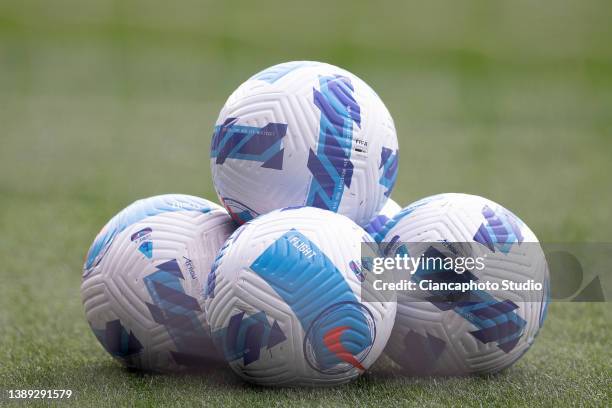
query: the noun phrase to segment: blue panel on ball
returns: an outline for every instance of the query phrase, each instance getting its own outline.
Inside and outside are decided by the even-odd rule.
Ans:
[[[373,238],[376,242],[376,238],[383,229],[385,225],[390,219],[386,215],[380,214],[371,220],[364,228]]]
[[[496,249],[503,253],[507,253],[511,250],[512,246],[516,243],[520,245],[523,241],[523,237],[519,226],[522,222],[513,214],[509,211],[500,207],[495,210],[491,209],[487,204],[482,208],[482,214],[485,220],[480,226],[473,238],[477,242],[487,247],[494,253]]]
[[[463,293],[461,298],[451,291],[439,291],[430,291],[431,295],[428,300],[442,311],[452,310],[474,325],[479,329],[471,332],[474,337],[483,343],[495,342],[502,351],[508,352],[512,350],[523,333],[526,322],[516,312],[518,306],[510,300],[497,300],[488,292],[481,290],[475,290]],[[429,268],[419,267],[410,279],[417,283],[423,280],[429,280],[433,282],[454,282],[467,284],[471,281],[478,281],[477,277],[470,272],[458,273],[453,270],[435,267],[437,262],[433,262],[434,266]],[[444,261],[447,257],[434,247],[430,247],[423,255],[423,259],[434,259],[438,258]],[[438,266],[444,263],[440,262]]]
[[[212,351],[208,349],[210,342],[209,338],[198,316],[201,309],[197,300],[185,293],[181,282],[183,275],[177,262],[173,259],[157,266],[157,270],[143,279],[153,303],[146,303],[153,320],[166,328],[176,348],[176,352],[172,353],[177,363],[189,365],[189,357],[195,357],[194,364]]]
[[[99,341],[108,352],[115,357],[124,359],[132,355],[140,353],[144,347],[131,331],[129,333],[119,320],[114,320],[106,323],[105,328],[103,329],[97,329],[90,325],[94,334]]]
[[[321,112],[318,144],[316,153],[310,149],[307,166],[313,176],[308,193],[306,204],[336,212],[340,204],[345,186],[350,188],[353,172],[353,165],[350,160],[353,137],[353,123],[360,127],[361,123],[361,112],[360,107],[353,95],[354,89],[350,79],[343,76],[336,75],[320,77],[320,90],[313,89],[314,103]]]
[[[151,241],[144,241],[139,247],[139,251],[149,259],[151,259],[153,255],[153,245]]]
[[[381,151],[381,162],[379,166],[379,170],[382,170],[380,180],[379,178],[379,183],[387,189],[384,194],[385,196],[389,197],[392,191],[397,177],[398,171],[399,153],[399,149],[394,152],[390,149],[383,147]]]
[[[259,360],[262,348],[269,349],[285,341],[287,339],[276,320],[271,325],[265,312],[261,311],[249,316],[245,316],[245,312],[239,312],[231,316],[228,326],[212,333],[212,336],[219,349],[223,350],[226,360],[231,361],[242,359],[245,366]]]
[[[342,274],[333,263],[315,244],[302,234],[293,229],[284,234],[268,247],[251,265],[251,269],[267,282],[292,310],[304,330],[309,333],[309,341],[313,353],[315,368],[324,371],[341,363],[348,363],[358,367],[360,362],[354,357],[368,351],[373,342],[372,325],[359,302]]]
[[[281,146],[281,140],[285,137],[287,129],[287,124],[277,123],[269,123],[261,128],[251,126],[237,125],[238,118],[227,118],[223,124],[216,126],[213,134],[211,148],[211,158],[215,158],[215,163],[221,165],[225,163],[227,158],[253,161],[262,163],[261,167],[281,170],[283,165],[283,158],[284,150]]]

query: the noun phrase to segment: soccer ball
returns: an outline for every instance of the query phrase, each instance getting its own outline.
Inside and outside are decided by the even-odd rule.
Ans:
[[[490,282],[500,284],[490,290],[471,289],[461,296],[455,297],[427,286],[414,291],[397,291],[398,306],[395,325],[385,352],[411,375],[460,375],[493,373],[510,366],[526,352],[533,342],[545,319],[548,301],[548,267],[542,250],[534,233],[515,215],[497,203],[481,197],[464,194],[442,194],[423,199],[405,208],[384,225],[381,248],[390,256],[409,254],[410,257],[428,256],[434,251],[443,259],[466,253],[481,260],[486,267],[469,271],[455,269],[449,274],[439,270],[418,270],[407,279],[420,285],[423,280],[438,282]],[[524,284],[530,281],[542,283],[541,288],[530,289],[504,288],[503,280]],[[437,251],[444,246],[449,252]]]
[[[398,213],[402,208],[393,199],[389,198],[379,213],[366,224],[364,228],[375,240],[380,235],[378,235],[383,228],[386,223]]]
[[[120,212],[108,222],[94,240],[85,261],[81,293],[87,319],[93,332],[108,353],[129,367],[154,371],[176,371],[188,366],[200,366],[215,359],[222,361],[214,349],[205,317],[201,291],[219,249],[235,228],[232,220],[223,208],[209,201],[188,195],[171,194],[152,197],[137,201]]]
[[[398,171],[398,144],[393,121],[387,109],[379,97],[366,83],[346,70],[328,64],[309,61],[294,61],[273,66],[254,75],[233,92],[222,109],[217,120],[211,144],[211,166],[214,185],[220,199],[235,221],[241,224],[259,215],[287,206],[312,206],[344,214],[360,225],[367,223],[381,208],[392,191]]]
[[[233,370],[245,380],[263,385],[280,386],[308,385],[313,386],[333,385],[350,381],[370,367],[382,352],[392,329],[396,305],[370,293],[367,302],[362,301],[362,282],[364,278],[360,260],[362,242],[371,242],[370,236],[350,219],[332,212],[311,207],[282,209],[263,215],[239,228],[225,244],[210,274],[206,294],[206,311],[215,344],[224,354]]]

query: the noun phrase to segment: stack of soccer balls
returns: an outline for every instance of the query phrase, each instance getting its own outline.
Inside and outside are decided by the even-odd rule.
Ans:
[[[247,381],[267,385],[332,385],[351,381],[372,366],[385,351],[407,373],[457,375],[494,372],[512,364],[529,348],[544,319],[547,300],[543,290],[538,299],[527,299],[519,292],[508,292],[503,300],[486,293],[479,304],[440,305],[435,302],[412,302],[409,296],[398,294],[397,303],[361,285],[369,271],[362,263],[361,245],[376,242],[475,242],[504,264],[494,272],[512,274],[515,279],[547,278],[546,262],[529,262],[523,251],[499,250],[499,244],[509,248],[538,240],[525,224],[498,204],[477,196],[445,194],[424,199],[402,209],[389,198],[398,173],[398,145],[393,120],[377,94],[364,81],[339,67],[317,62],[291,62],[270,67],[247,80],[229,97],[216,122],[210,149],[213,183],[223,207],[201,198],[171,193],[137,201],[114,216],[97,235],[86,257],[81,291],[87,319],[100,344],[114,357],[132,368],[164,372],[206,367],[219,360],[227,361],[233,370]]]

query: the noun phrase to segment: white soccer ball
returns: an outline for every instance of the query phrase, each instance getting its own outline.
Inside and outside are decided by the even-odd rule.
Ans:
[[[218,250],[236,227],[224,208],[206,200],[188,195],[168,194],[137,201],[120,212],[107,223],[95,239],[86,257],[81,293],[87,319],[93,332],[108,353],[129,367],[155,371],[175,371],[186,367],[201,366],[211,360],[222,360],[213,347],[205,317],[201,292]]]
[[[206,310],[214,341],[236,373],[248,381],[269,386],[320,385],[333,385],[350,381],[370,367],[382,352],[392,329],[396,306],[394,302],[384,301],[375,293],[369,293],[368,302],[361,301],[364,272],[361,267],[361,244],[372,240],[365,231],[349,219],[335,213],[311,207],[279,209],[247,223],[238,229],[225,244],[210,274],[206,295]]]
[[[386,107],[376,93],[364,82],[350,72],[329,64],[309,61],[295,61],[272,66],[253,76],[233,92],[222,109],[217,120],[211,144],[211,166],[214,185],[220,199],[236,221],[242,223],[275,209],[291,206],[312,206],[343,214],[360,225],[367,223],[381,208],[393,189],[398,169],[398,144],[393,121]]]
[[[365,230],[376,240],[376,239],[386,223],[391,219],[398,213],[403,209],[393,199],[389,198],[383,207],[378,214],[371,219],[364,227]]]
[[[403,271],[405,278],[415,283],[416,291],[402,290],[397,292],[398,309],[394,329],[385,352],[411,375],[460,375],[493,373],[512,365],[529,349],[545,319],[548,301],[549,274],[545,256],[535,235],[517,216],[498,204],[482,197],[464,194],[439,194],[416,202],[402,210],[386,224],[382,233],[382,249],[390,256],[409,254],[412,258],[429,256],[442,248],[448,248],[440,258],[444,259],[467,253],[478,262],[478,256],[485,267],[472,267],[471,271],[452,270],[450,274],[422,270],[410,275]],[[425,286],[430,282],[496,282],[500,287],[491,286],[489,291],[476,289],[451,296],[446,292],[420,288],[421,280]],[[503,280],[523,284],[531,281],[540,283],[543,287],[527,290],[503,287]]]

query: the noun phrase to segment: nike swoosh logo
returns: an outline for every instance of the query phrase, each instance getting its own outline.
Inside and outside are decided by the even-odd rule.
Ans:
[[[347,350],[343,346],[340,339],[343,333],[351,327],[348,326],[339,326],[328,331],[323,337],[323,341],[327,348],[343,361],[347,362],[360,370],[365,371],[365,369],[355,357]]]

